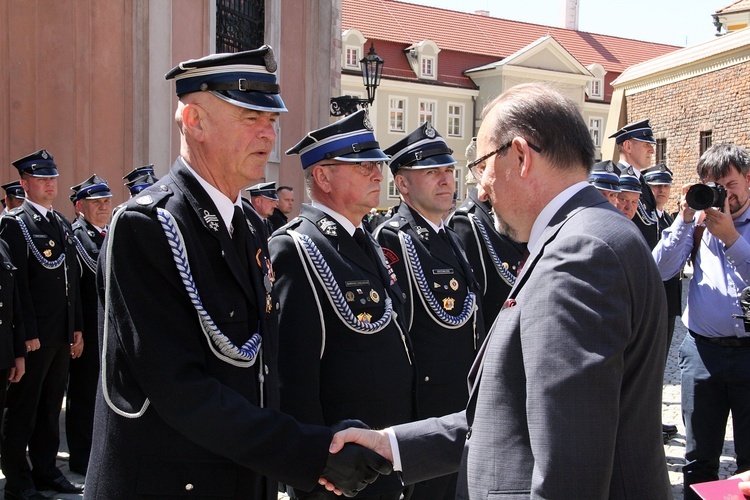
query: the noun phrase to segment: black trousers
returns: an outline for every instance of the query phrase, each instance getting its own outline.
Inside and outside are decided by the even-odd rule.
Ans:
[[[64,344],[60,346],[43,347],[28,354],[26,361],[26,372],[20,381],[9,386],[6,399],[7,407],[2,426],[2,439],[0,443],[0,466],[6,478],[6,489],[18,491],[34,487],[33,479],[56,479],[63,474],[56,466],[56,459],[60,441],[59,430],[59,419],[66,382],[70,358],[70,347]],[[31,468],[26,458],[26,449],[28,445]]]
[[[83,473],[87,470],[91,449],[95,403],[99,372],[99,356],[98,343],[95,338],[84,337],[84,350],[80,358],[71,359],[66,402],[66,435],[70,456],[69,465],[70,469],[76,472]]]

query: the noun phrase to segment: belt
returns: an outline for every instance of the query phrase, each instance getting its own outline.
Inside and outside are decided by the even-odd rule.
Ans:
[[[708,342],[717,345],[725,347],[750,347],[750,337],[708,337],[698,334],[690,329],[689,331],[690,335],[696,339]]]

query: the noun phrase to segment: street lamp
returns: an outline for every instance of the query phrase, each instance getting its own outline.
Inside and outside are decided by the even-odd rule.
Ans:
[[[375,53],[374,45],[371,41],[371,46],[367,55],[360,60],[363,83],[367,92],[367,98],[365,99],[348,95],[330,98],[330,116],[342,116],[352,114],[361,108],[365,108],[374,101],[376,89],[380,84],[384,60]]]

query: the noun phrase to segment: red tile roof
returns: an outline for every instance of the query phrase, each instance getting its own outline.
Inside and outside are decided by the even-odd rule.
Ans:
[[[551,35],[585,67],[593,63],[600,63],[606,71],[619,73],[630,66],[676,50],[681,47],[521,22],[418,5],[391,0],[342,0],[342,30],[357,29],[367,38],[388,41],[410,45],[426,39],[434,41],[441,49],[470,54],[488,56],[496,60],[502,59],[546,35]]]
[[[716,11],[716,14],[723,14],[745,12],[750,10],[750,0],[739,0],[725,7],[721,8]]]

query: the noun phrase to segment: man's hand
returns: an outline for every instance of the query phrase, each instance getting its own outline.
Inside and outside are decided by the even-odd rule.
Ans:
[[[725,202],[723,211],[713,208],[709,208],[705,210],[705,219],[706,229],[714,236],[722,241],[728,249],[740,236],[734,225],[733,219],[730,211],[729,196],[727,196]]]
[[[740,478],[741,482],[737,484],[741,493],[746,496],[750,496],[750,471],[746,471],[742,473],[731,477],[730,479],[736,478]]]
[[[9,369],[8,378],[9,383],[15,383],[21,380],[22,377],[25,373],[25,357],[19,357],[15,359],[14,366]]]
[[[389,475],[392,471],[392,464],[382,456],[358,444],[349,443],[336,453],[330,453],[320,481],[319,482],[329,491],[333,491],[338,495],[342,494],[348,497],[353,497],[360,491],[373,482],[381,475]]]
[[[70,344],[70,354],[73,359],[80,357],[83,351],[84,344],[82,335],[82,331],[74,331],[74,340],[72,344]]]
[[[326,489],[339,495],[343,494],[348,497],[354,496],[357,492],[376,479],[377,475],[371,480],[357,489],[350,488],[326,474],[332,457],[340,457],[345,460],[354,460],[347,457],[354,453],[358,453],[371,462],[364,465],[370,472],[375,471],[379,474],[389,474],[392,470],[392,463],[393,457],[387,432],[352,427],[335,434],[329,449],[331,454],[323,474],[319,481]],[[358,464],[349,464],[350,468]]]
[[[41,346],[40,342],[38,338],[37,338],[25,341],[27,352],[31,352],[39,349]]]
[[[683,184],[682,188],[680,201],[679,208],[684,222],[688,223],[693,221],[696,210],[690,208],[686,200],[686,194],[690,187],[694,185],[693,183]]]

